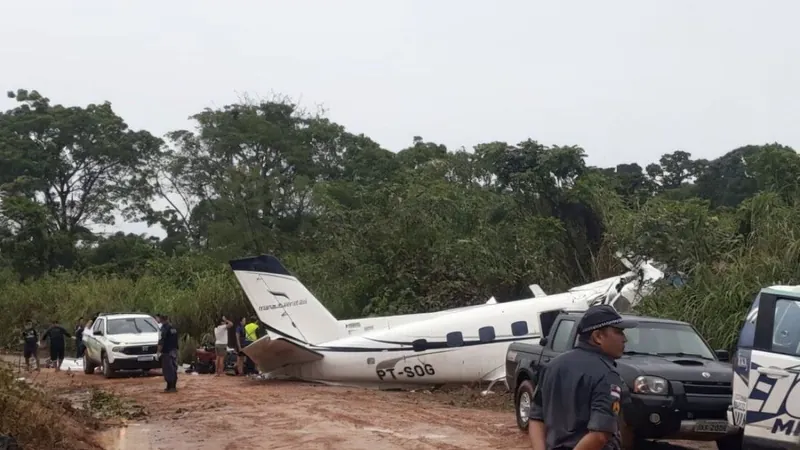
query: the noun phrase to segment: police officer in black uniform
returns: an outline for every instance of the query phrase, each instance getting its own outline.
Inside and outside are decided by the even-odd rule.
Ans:
[[[168,316],[160,315],[161,322],[160,335],[158,345],[158,354],[159,352],[162,368],[162,373],[166,382],[165,392],[169,393],[178,392],[176,387],[177,381],[178,331],[171,323]]]
[[[626,339],[623,329],[637,327],[636,321],[625,320],[609,305],[600,305],[588,308],[578,325],[578,343],[575,348],[554,358],[544,369],[539,378],[538,388],[534,396],[529,417],[529,431],[534,450],[617,450],[621,448],[618,420],[624,385],[616,369],[616,360],[623,355]]]

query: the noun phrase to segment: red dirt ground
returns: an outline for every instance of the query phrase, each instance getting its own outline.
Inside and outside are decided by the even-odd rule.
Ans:
[[[497,394],[486,397],[466,388],[448,392],[387,392],[282,381],[258,380],[243,377],[179,374],[178,394],[162,394],[164,383],[157,370],[153,375],[106,379],[100,374],[86,375],[81,372],[56,372],[44,368],[40,373],[29,376],[49,389],[75,395],[94,387],[134,401],[145,408],[148,414],[143,420],[129,422],[127,427],[107,430],[100,437],[106,448],[116,450],[185,449],[354,449],[530,449],[525,435],[517,429],[509,398],[501,385]],[[692,443],[688,446],[658,445],[658,448],[714,449],[715,445]]]

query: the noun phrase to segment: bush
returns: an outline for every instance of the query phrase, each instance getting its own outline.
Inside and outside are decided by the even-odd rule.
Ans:
[[[48,449],[65,448],[78,450],[103,449],[94,439],[92,430],[98,429],[98,423],[86,413],[73,408],[67,403],[43,391],[38,390],[21,381],[17,381],[15,374],[7,367],[0,367],[0,430],[0,434],[15,438],[21,449]]]
[[[196,260],[193,265],[187,265],[182,257],[165,263],[161,261],[153,263],[147,274],[135,280],[116,276],[81,275],[67,272],[54,273],[37,280],[22,283],[8,282],[0,286],[3,292],[0,298],[0,330],[0,344],[3,348],[21,351],[20,334],[26,320],[33,319],[42,333],[54,318],[70,332],[80,316],[86,319],[99,312],[141,312],[150,314],[167,313],[182,335],[198,336],[211,331],[222,313],[235,316],[246,314],[251,308],[229,268],[221,264],[199,265]]]

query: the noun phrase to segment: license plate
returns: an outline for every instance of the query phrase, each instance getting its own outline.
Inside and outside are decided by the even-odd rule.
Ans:
[[[695,425],[694,430],[696,432],[724,433],[727,431],[728,424],[727,421],[700,421]]]
[[[151,361],[153,360],[153,356],[140,356],[136,359],[139,361]]]

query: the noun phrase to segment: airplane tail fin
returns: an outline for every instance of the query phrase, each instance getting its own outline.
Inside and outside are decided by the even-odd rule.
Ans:
[[[229,263],[236,277],[260,319],[272,337],[280,337],[302,345],[316,345],[346,336],[344,328],[336,319],[297,278],[290,274],[286,268],[272,255],[261,256],[232,260]]]

